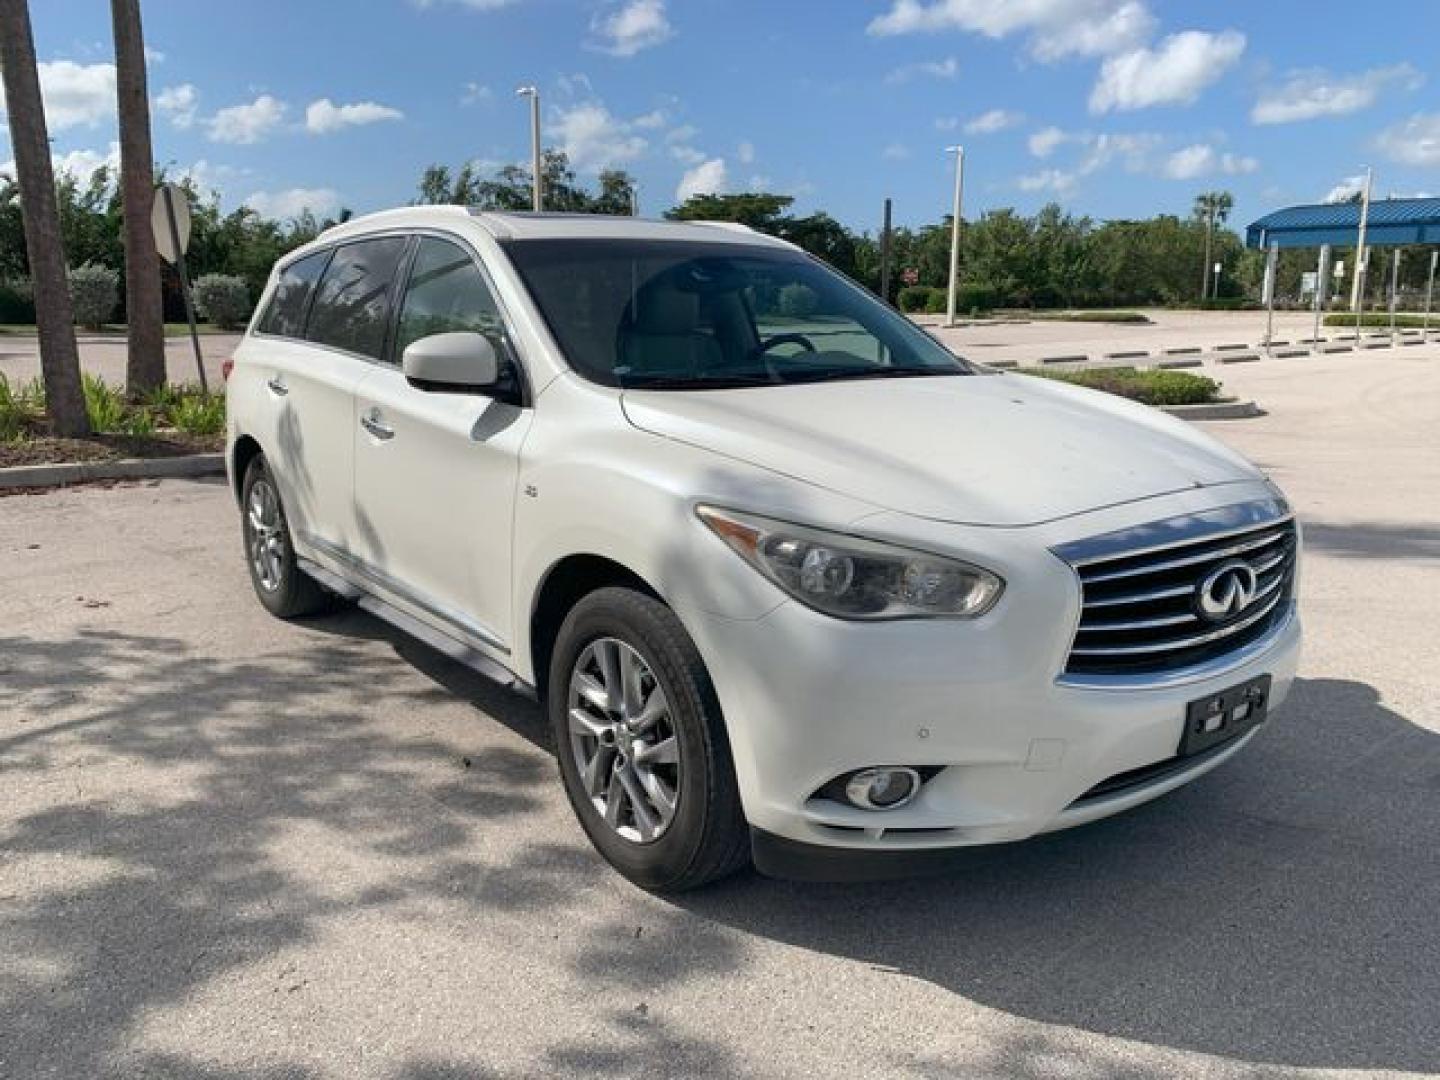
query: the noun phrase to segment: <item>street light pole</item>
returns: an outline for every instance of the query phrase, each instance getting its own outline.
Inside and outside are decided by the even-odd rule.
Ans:
[[[1440,251],[1433,251],[1431,257],[1424,317],[1422,328],[1422,336],[1427,339],[1429,335],[1429,325],[1437,267],[1440,262]]]
[[[1397,328],[1398,284],[1402,252],[1401,248],[1397,247],[1393,253],[1389,303],[1390,311],[1390,328],[1391,342],[1393,346]]]
[[[1373,175],[1373,169],[1367,165],[1362,198],[1361,216],[1359,222],[1356,253],[1356,269],[1352,285],[1352,309],[1358,312],[1363,308],[1364,290],[1364,280],[1368,264],[1366,248],[1366,241]],[[1359,330],[1359,322],[1357,318],[1357,338]]]
[[[543,185],[540,116],[540,95],[537,87],[530,85],[518,87],[516,94],[530,99],[531,111],[532,164],[533,180],[533,211],[540,212],[543,208]]]
[[[956,164],[952,216],[952,235],[947,306],[947,326],[954,326],[956,318],[960,244],[961,215],[963,191],[964,150],[962,146],[947,147],[946,153],[956,153]]]

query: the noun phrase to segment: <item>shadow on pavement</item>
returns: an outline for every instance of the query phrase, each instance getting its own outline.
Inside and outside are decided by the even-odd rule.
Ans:
[[[1435,933],[1440,902],[1440,740],[1382,705],[1369,685],[1339,680],[1303,680],[1251,750],[1192,786],[1116,819],[1017,845],[972,851],[946,877],[862,886],[819,886],[772,882],[751,875],[676,901],[685,909],[744,932],[894,970],[1012,1014],[1163,1047],[1286,1066],[1434,1071],[1440,1068],[1440,934]],[[1053,1058],[1041,1058],[1032,1074],[1046,1075]]]

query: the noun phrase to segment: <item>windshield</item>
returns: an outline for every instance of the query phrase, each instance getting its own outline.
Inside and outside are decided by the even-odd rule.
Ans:
[[[840,275],[802,253],[753,245],[704,242],[583,239],[512,241],[504,246],[574,370],[605,385],[658,389],[706,389],[864,378],[963,375],[973,370],[906,319]]]

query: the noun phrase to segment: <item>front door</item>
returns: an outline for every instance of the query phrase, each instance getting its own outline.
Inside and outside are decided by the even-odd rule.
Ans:
[[[520,450],[531,423],[531,409],[480,394],[416,388],[406,380],[398,364],[406,346],[421,337],[451,331],[477,331],[491,338],[503,363],[512,354],[500,311],[484,274],[472,254],[458,243],[428,235],[420,237],[401,299],[392,353],[395,363],[376,366],[356,390],[354,552],[373,572],[370,580],[409,612],[504,655],[514,634],[511,604],[512,520]]]

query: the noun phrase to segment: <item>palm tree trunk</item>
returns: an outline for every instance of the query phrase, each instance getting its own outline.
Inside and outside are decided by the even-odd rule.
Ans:
[[[26,245],[34,292],[42,372],[49,412],[56,434],[81,437],[90,431],[81,384],[80,367],[55,194],[54,176],[37,68],[34,42],[26,0],[0,0],[0,56],[11,141],[15,157]]]
[[[131,396],[162,386],[166,379],[160,265],[151,226],[151,210],[153,195],[153,161],[145,58],[139,0],[111,0],[116,62],[126,280],[126,301],[128,349],[126,383]]]

